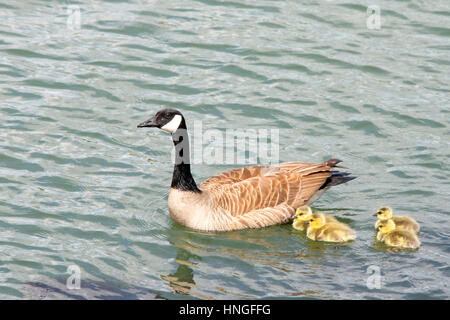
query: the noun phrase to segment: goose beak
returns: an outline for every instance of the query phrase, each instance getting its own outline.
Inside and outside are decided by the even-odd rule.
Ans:
[[[138,128],[149,127],[157,127],[159,126],[155,123],[155,119],[154,117],[141,123],[137,126]]]
[[[376,212],[373,216],[377,217],[378,214]]]

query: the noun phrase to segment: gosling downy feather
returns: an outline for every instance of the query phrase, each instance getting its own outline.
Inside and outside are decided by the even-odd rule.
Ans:
[[[324,215],[318,212],[315,217],[314,217],[309,221],[309,225],[307,229],[307,237],[313,240],[319,241],[334,242],[344,242],[353,240],[357,237],[355,231],[348,226],[340,222],[326,222],[326,219]]]
[[[138,125],[138,127],[156,127],[171,133],[176,152],[174,169],[168,202],[169,211],[172,219],[185,226],[195,229],[207,231],[228,231],[249,228],[257,228],[290,222],[294,218],[295,208],[311,203],[332,186],[344,183],[355,178],[346,173],[333,170],[341,160],[332,159],[318,164],[310,163],[292,162],[282,163],[276,166],[266,166],[258,165],[231,170],[212,177],[208,179],[198,186],[191,174],[189,144],[185,119],[179,111],[171,109],[164,109],[157,112],[154,117]]]
[[[293,227],[297,230],[303,231],[307,229],[309,221],[313,218],[317,218],[318,217],[318,213],[313,213],[311,208],[310,207],[305,205],[301,207],[296,210],[296,217],[293,222]],[[332,216],[327,214],[321,213],[325,218],[326,223],[333,222],[340,223],[337,219]]]
[[[382,220],[378,228],[377,240],[382,242],[389,246],[401,248],[415,249],[420,246],[420,242],[417,236],[414,232],[403,230],[398,230],[395,223],[391,218],[387,220]]]
[[[395,223],[397,230],[404,230],[413,232],[418,233],[420,230],[420,226],[417,221],[412,218],[408,216],[393,216],[393,210],[389,207],[382,207],[377,210],[375,215],[378,219],[375,225],[375,229],[378,229],[379,225],[380,225],[381,221],[385,220],[392,219]]]

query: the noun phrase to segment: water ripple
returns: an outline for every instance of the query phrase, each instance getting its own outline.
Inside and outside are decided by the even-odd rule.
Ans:
[[[448,245],[449,137],[449,50],[448,5],[446,1],[381,2],[381,29],[368,29],[366,4],[326,1],[307,2],[259,0],[249,1],[188,0],[182,3],[158,1],[77,1],[72,9],[80,8],[80,25],[69,18],[67,0],[0,3],[0,98],[0,256],[0,298],[13,299],[222,299],[261,298],[302,299],[448,299],[449,251]],[[161,107],[181,109],[190,128],[217,129],[277,129],[280,161],[323,161],[332,157],[340,158],[358,179],[330,191],[314,204],[319,209],[334,215],[357,230],[358,240],[349,245],[337,246],[311,241],[288,225],[222,234],[199,232],[178,225],[168,217],[167,200],[172,170],[170,137],[166,133],[135,128]],[[420,222],[422,247],[415,252],[394,252],[376,242],[372,214],[381,205],[390,205],[400,214],[409,214]],[[197,182],[236,165],[192,165]],[[77,265],[82,271],[82,288],[75,293],[65,287],[70,265]],[[370,290],[366,284],[369,266],[379,266],[383,277],[382,289]]]

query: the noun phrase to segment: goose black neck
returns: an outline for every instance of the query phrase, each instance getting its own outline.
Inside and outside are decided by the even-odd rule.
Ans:
[[[172,179],[171,188],[177,189],[183,191],[189,191],[197,193],[201,193],[197,186],[193,177],[192,176],[190,166],[190,156],[189,141],[187,133],[187,130],[184,117],[179,127],[172,135],[172,139],[174,144],[175,150],[175,162],[173,175]]]

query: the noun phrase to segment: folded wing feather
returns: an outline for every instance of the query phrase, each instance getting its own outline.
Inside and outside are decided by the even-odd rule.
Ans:
[[[198,187],[202,190],[209,190],[214,197],[215,203],[233,216],[238,217],[240,222],[252,227],[260,227],[259,223],[265,225],[287,222],[293,215],[296,208],[306,203],[318,190],[331,175],[332,166],[325,162],[320,164],[289,162],[274,166],[253,166],[231,170],[209,178]]]

